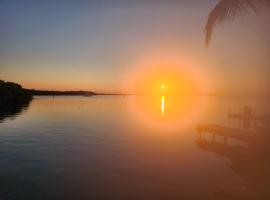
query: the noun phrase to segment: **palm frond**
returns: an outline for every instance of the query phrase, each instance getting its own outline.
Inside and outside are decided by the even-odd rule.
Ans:
[[[253,11],[253,12],[257,13],[259,8],[264,5],[270,5],[270,0],[220,0],[219,2],[210,13],[205,28],[205,35],[206,33],[205,40],[206,46],[208,46],[210,42],[212,35],[214,27],[217,23],[221,24],[226,21],[231,21],[240,16],[240,15],[249,11]]]

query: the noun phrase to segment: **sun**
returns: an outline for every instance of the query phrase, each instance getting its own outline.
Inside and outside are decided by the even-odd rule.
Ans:
[[[167,89],[166,88],[166,85],[162,84],[160,88],[163,90]]]
[[[166,92],[167,94],[167,89],[165,88],[167,88],[165,84],[162,84],[160,87],[160,93],[161,95],[165,95]]]

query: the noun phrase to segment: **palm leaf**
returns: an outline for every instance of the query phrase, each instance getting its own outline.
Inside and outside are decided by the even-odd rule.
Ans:
[[[212,35],[214,27],[217,23],[221,24],[226,21],[231,21],[240,16],[240,15],[249,11],[253,11],[253,12],[257,13],[259,8],[264,5],[270,5],[270,0],[220,0],[219,2],[210,13],[208,19],[207,23],[205,27],[205,34],[206,32],[205,40],[206,46],[208,46],[210,42]]]

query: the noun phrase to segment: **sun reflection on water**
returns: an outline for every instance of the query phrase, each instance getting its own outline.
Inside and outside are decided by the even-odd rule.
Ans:
[[[162,117],[165,113],[165,96],[161,96],[161,115]]]
[[[152,129],[159,130],[177,130],[182,129],[188,126],[196,121],[204,111],[207,106],[207,101],[203,100],[203,98],[199,98],[194,96],[179,96],[163,95],[158,96],[135,96],[131,97],[126,101],[131,114],[131,115],[137,119],[143,124]]]

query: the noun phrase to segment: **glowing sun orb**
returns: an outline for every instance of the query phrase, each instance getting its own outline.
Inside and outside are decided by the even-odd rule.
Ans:
[[[136,95],[130,97],[126,103],[131,116],[143,125],[152,129],[159,131],[174,131],[187,128],[192,125],[201,117],[203,112],[207,108],[208,102],[206,98],[200,98],[196,95],[203,91],[208,91],[211,84],[209,82],[209,76],[204,75],[206,70],[202,71],[203,68],[192,64],[191,61],[187,62],[178,61],[178,59],[157,59],[143,60],[135,65],[124,77],[123,82],[123,90]]]
[[[161,89],[163,90],[167,88],[166,87],[163,83],[163,85],[161,85]]]

